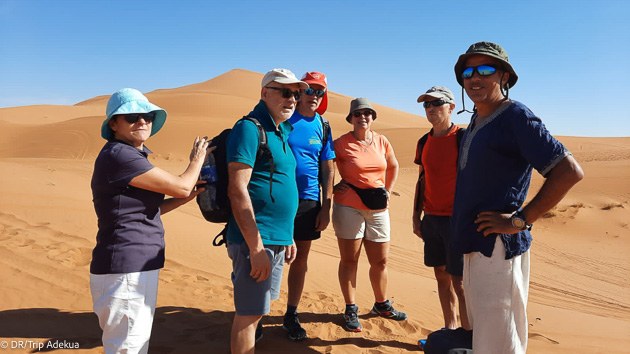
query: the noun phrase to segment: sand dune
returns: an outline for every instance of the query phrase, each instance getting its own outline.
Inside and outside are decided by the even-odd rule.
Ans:
[[[94,159],[104,143],[99,132],[108,96],[98,96],[70,106],[31,106],[0,109],[0,218],[0,329],[0,341],[31,341],[39,343],[77,342],[82,352],[102,352],[97,318],[91,311],[88,270],[97,229],[89,185]],[[562,202],[535,225],[529,309],[530,353],[626,353],[630,340],[630,138],[594,138],[560,137],[582,164],[587,176]],[[389,293],[401,310],[409,313],[409,320],[398,324],[368,315],[372,300],[365,255],[360,262],[357,301],[365,331],[359,334],[345,332],[341,326],[343,302],[336,279],[338,256],[336,241],[331,226],[313,246],[304,298],[300,306],[301,320],[311,339],[304,343],[291,343],[281,328],[281,317],[286,304],[286,282],[280,300],[273,303],[270,315],[265,318],[265,337],[257,346],[258,353],[368,353],[417,351],[416,341],[442,326],[435,281],[431,270],[422,265],[422,242],[411,233],[411,211],[417,171],[413,162],[416,140],[430,128],[424,118],[376,104],[378,116],[373,128],[386,135],[393,144],[402,169],[392,202],[392,240]],[[233,312],[229,260],[223,247],[213,247],[210,242],[223,226],[205,222],[193,202],[163,217],[166,230],[167,262],[160,275],[160,290],[150,352],[160,353],[229,352],[229,333]],[[146,93],[150,99],[170,112],[165,128],[146,144],[153,150],[152,163],[177,174],[185,168],[190,147],[195,135],[213,136],[248,112],[258,102],[261,74],[243,70],[234,70],[210,80],[192,85]],[[335,137],[351,129],[345,119],[351,98],[331,91],[328,118]],[[541,187],[542,177],[534,176],[530,195]],[[33,348],[15,349],[15,352],[34,352]]]

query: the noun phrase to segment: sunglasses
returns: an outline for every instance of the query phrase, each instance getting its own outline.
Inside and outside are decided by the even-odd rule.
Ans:
[[[283,98],[289,98],[294,97],[296,101],[300,101],[301,99],[301,94],[299,90],[297,91],[292,91],[288,88],[272,87],[267,86],[266,88],[281,91],[281,94]]]
[[[423,104],[424,108],[428,108],[431,106],[438,107],[448,103],[447,101],[440,99],[441,100],[427,101],[423,102]]]
[[[466,68],[462,73],[462,78],[464,79],[468,79],[472,77],[475,71],[476,71],[478,75],[483,76],[487,76],[491,75],[495,73],[497,69],[495,67],[488,65],[478,65],[480,66]]]
[[[147,113],[140,113],[124,114],[122,115],[127,123],[132,124],[137,123],[140,118],[145,119],[143,120],[147,123],[151,123],[155,120],[156,116],[156,112],[151,112]]]
[[[363,115],[363,116],[368,117],[372,115],[374,111],[367,109],[363,111],[355,111],[353,112],[353,116],[358,118],[359,117]]]
[[[310,96],[314,94],[317,97],[323,97],[323,96],[326,92],[326,90],[316,90],[310,87],[304,90],[304,92],[305,94]]]

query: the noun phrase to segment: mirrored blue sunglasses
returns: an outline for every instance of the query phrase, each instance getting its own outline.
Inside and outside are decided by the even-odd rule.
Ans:
[[[487,76],[491,75],[495,73],[497,69],[495,67],[485,64],[486,65],[481,65],[474,67],[467,67],[462,73],[462,78],[464,79],[468,79],[472,77],[475,71],[478,75],[483,76]]]
[[[310,96],[314,94],[317,97],[323,97],[323,96],[326,92],[326,90],[316,90],[310,87],[304,90],[304,92],[305,94]]]

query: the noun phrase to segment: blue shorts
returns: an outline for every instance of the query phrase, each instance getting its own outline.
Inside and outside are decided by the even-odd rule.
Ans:
[[[426,266],[431,267],[446,266],[446,271],[450,274],[456,276],[463,276],[463,254],[455,254],[449,247],[451,226],[450,228],[450,216],[438,216],[425,213],[421,225],[421,231],[424,243],[424,262]]]
[[[250,276],[251,268],[250,255],[250,251],[246,242],[238,244],[227,241],[227,246],[228,256],[232,259],[233,271],[231,275],[234,291],[234,302],[236,314],[242,316],[258,316],[268,314],[270,310],[270,300],[275,300],[279,298],[283,267],[285,255],[284,246],[276,245],[264,246],[271,263],[271,275],[264,281],[258,282]]]

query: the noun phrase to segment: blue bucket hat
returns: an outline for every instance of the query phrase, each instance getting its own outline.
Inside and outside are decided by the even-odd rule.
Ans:
[[[107,104],[106,111],[106,118],[101,127],[101,135],[104,139],[109,140],[113,137],[113,132],[109,126],[109,122],[114,115],[122,114],[145,113],[156,112],[156,118],[152,124],[151,137],[161,129],[165,122],[167,115],[165,110],[153,104],[138,90],[130,88],[124,88],[115,92],[110,98]]]

